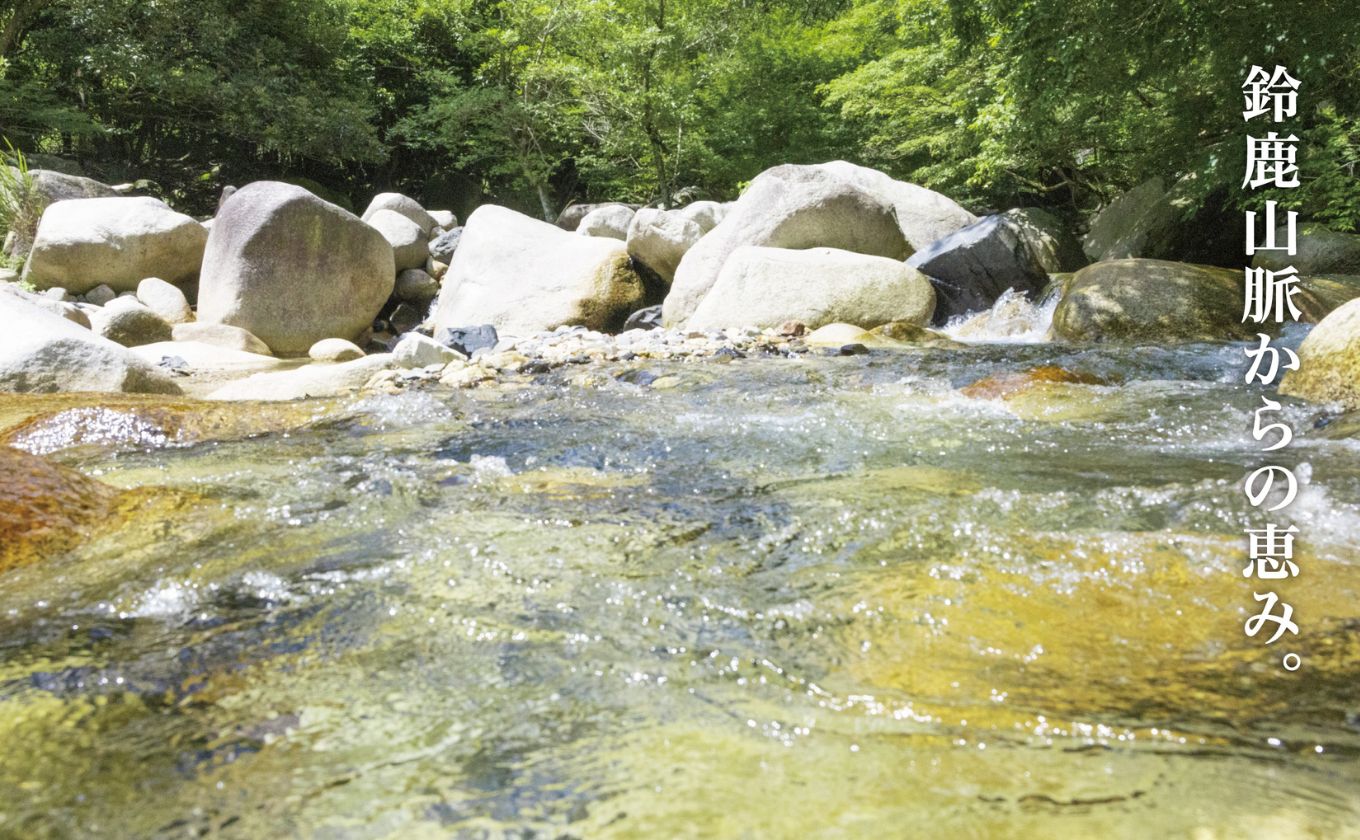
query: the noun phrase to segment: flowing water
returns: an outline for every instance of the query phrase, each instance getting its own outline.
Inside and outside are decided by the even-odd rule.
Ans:
[[[139,421],[135,408],[56,412],[12,441],[118,488],[144,488],[145,501],[65,554],[0,574],[0,835],[11,837],[1028,837],[1342,837],[1360,832],[1360,448],[1352,424],[1315,407],[1287,404],[1298,438],[1278,459],[1307,480],[1296,503],[1268,521],[1299,525],[1299,578],[1282,583],[1302,632],[1269,648],[1241,630],[1253,602],[1243,530],[1266,522],[1242,497],[1242,477],[1265,458],[1247,431],[1260,395],[1243,386],[1240,345],[1098,348],[993,343],[846,357],[620,364],[559,369],[514,388],[413,392],[305,405],[254,430],[176,435]],[[1003,387],[962,390],[979,379],[1053,365],[1079,376],[997,379]],[[1296,675],[1279,665],[1286,649],[1304,658]]]

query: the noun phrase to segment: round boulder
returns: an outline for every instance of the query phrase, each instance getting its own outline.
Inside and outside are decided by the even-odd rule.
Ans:
[[[787,321],[802,321],[810,330],[841,321],[868,328],[899,320],[925,325],[935,310],[936,295],[928,278],[900,261],[828,248],[797,250],[747,246],[732,252],[717,280],[687,323],[689,329],[708,330],[741,327],[774,328]]]
[[[579,236],[503,207],[485,204],[468,218],[462,239],[444,280],[434,316],[435,330],[472,324],[492,324],[501,334],[522,335],[568,325],[580,325],[603,331],[620,325],[642,302],[645,290],[622,242],[606,238]]]
[[[429,256],[427,234],[419,225],[403,215],[391,210],[380,209],[364,221],[379,232],[392,248],[397,271],[424,267]]]
[[[439,226],[438,221],[417,202],[413,199],[400,193],[383,193],[374,197],[362,217],[364,221],[368,221],[379,211],[386,210],[398,213],[418,225],[427,237],[433,229]]]
[[[1351,410],[1360,409],[1360,299],[1355,299],[1335,310],[1315,326],[1299,347],[1299,370],[1287,372],[1280,386],[1280,393],[1315,402],[1336,402]]]
[[[759,174],[719,224],[688,251],[681,260],[663,307],[666,326],[680,326],[689,318],[712,287],[729,256],[741,246],[752,245],[792,249],[827,247],[902,261],[912,251],[901,230],[894,207],[884,199],[819,166],[782,165]]]
[[[626,240],[630,224],[635,214],[634,210],[624,205],[606,205],[592,211],[583,218],[576,232],[582,235],[595,236]]]
[[[1240,271],[1191,264],[1142,259],[1125,259],[1094,263],[1073,275],[1054,314],[1053,325],[1055,336],[1068,341],[1153,341],[1166,342],[1244,340],[1259,332],[1273,332],[1274,326],[1241,323],[1244,279]]]
[[[276,182],[256,182],[237,191],[222,207],[208,241],[200,286],[198,320],[233,325],[251,332],[280,355],[303,355],[319,339],[337,336],[355,338],[368,328],[392,292],[396,272],[392,249],[382,234],[352,214],[297,186]]]
[[[40,289],[60,286],[78,295],[104,283],[117,291],[135,291],[142,278],[161,277],[175,283],[191,280],[198,275],[209,233],[195,220],[172,209],[158,199],[143,197],[111,197],[58,201],[44,210],[24,273],[24,279]]]

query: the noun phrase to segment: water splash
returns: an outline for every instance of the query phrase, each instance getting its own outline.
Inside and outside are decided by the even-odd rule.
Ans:
[[[1007,289],[989,310],[957,316],[949,321],[941,331],[957,341],[975,343],[997,343],[1038,344],[1051,342],[1050,331],[1054,313],[1061,296],[1056,290],[1040,301],[1033,301],[1012,289]]]

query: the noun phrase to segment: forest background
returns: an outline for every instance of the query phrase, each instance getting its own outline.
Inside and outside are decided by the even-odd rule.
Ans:
[[[136,181],[188,212],[211,213],[223,186],[267,178],[297,181],[344,205],[362,204],[374,191],[395,190],[462,213],[491,201],[551,219],[568,202],[612,200],[669,205],[697,198],[730,199],[759,171],[776,164],[848,159],[943,192],[977,211],[1039,205],[1077,219],[1147,178],[1160,177],[1230,204],[1239,198],[1245,135],[1267,130],[1243,123],[1240,88],[1251,64],[1284,65],[1301,83],[1299,116],[1278,128],[1299,137],[1303,186],[1288,196],[1289,205],[1337,230],[1356,230],[1360,223],[1360,17],[1351,3],[1250,0],[603,0],[0,0],[0,133],[39,166],[67,167],[109,183]]]

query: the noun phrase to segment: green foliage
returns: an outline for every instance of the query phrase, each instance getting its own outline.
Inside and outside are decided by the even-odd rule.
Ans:
[[[1077,214],[1148,178],[1188,179],[1183,188],[1251,204],[1275,196],[1315,218],[1346,230],[1360,225],[1360,16],[1339,0],[1288,5],[1269,0],[1217,4],[1186,0],[451,0],[13,0],[0,10],[0,124],[23,148],[72,158],[106,180],[151,179],[186,210],[210,211],[222,185],[269,177],[305,178],[354,197],[395,188],[438,203],[497,201],[549,217],[571,200],[626,200],[667,204],[697,196],[729,198],[758,172],[777,163],[850,159],[938,189],[978,209],[1037,204]],[[1242,121],[1239,88],[1250,65],[1286,65],[1303,83],[1300,114],[1281,129],[1301,137],[1302,187],[1283,196],[1240,191],[1244,136],[1270,129]]]
[[[44,206],[30,174],[25,156],[6,139],[6,150],[0,151],[0,240],[10,233],[14,233],[25,250],[28,243],[32,242]],[[23,261],[12,255],[5,255],[5,266],[18,269]]]

